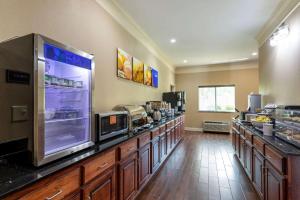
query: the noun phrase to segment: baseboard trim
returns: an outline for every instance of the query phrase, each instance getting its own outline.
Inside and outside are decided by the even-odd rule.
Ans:
[[[203,128],[189,127],[185,127],[184,130],[188,131],[201,132],[203,131]]]

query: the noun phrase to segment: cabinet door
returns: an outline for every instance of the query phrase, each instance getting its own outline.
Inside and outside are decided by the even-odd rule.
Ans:
[[[159,137],[152,139],[152,145],[151,149],[152,155],[151,159],[152,161],[152,173],[156,171],[158,169],[160,162],[160,144]]]
[[[236,150],[235,148],[237,156],[240,157],[240,141],[239,136],[240,138],[239,134],[236,134],[236,140],[235,138],[236,143],[235,147],[236,145]]]
[[[262,155],[254,148],[253,151],[253,182],[254,186],[261,198],[263,198],[264,192],[263,188],[264,178],[263,167],[264,159]]]
[[[137,191],[137,172],[138,174],[137,167],[137,157],[136,153],[124,159],[119,165],[119,198],[120,200],[124,200],[133,199]]]
[[[167,144],[166,135],[164,135],[160,137],[160,158],[162,162],[167,156]]]
[[[232,146],[235,151],[236,148],[236,134],[234,129],[232,129]]]
[[[150,144],[147,144],[139,150],[139,187],[140,187],[145,184],[148,180],[150,176],[151,172],[151,155]]]
[[[244,167],[247,174],[250,179],[252,180],[252,145],[246,142],[245,145],[245,152]]]
[[[244,167],[245,162],[244,164],[245,158],[245,141],[240,135],[240,161]]]
[[[178,140],[178,134],[177,136],[178,132],[178,126],[176,125],[174,129],[174,135],[173,139],[174,137],[173,143],[174,141],[174,145],[177,144]]]
[[[112,167],[112,168],[104,172],[97,178],[96,178],[83,188],[82,192],[84,200],[115,200],[115,166]]]
[[[169,154],[171,152],[173,144],[171,130],[169,131],[167,131],[167,153]]]
[[[265,199],[268,200],[282,200],[286,199],[286,195],[285,191],[286,185],[286,180],[281,174],[276,171],[268,161],[266,161],[265,174]]]

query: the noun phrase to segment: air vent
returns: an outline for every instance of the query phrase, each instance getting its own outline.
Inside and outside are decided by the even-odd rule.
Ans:
[[[225,121],[204,121],[203,124],[203,132],[208,132],[225,133],[229,133],[230,131],[230,123]]]

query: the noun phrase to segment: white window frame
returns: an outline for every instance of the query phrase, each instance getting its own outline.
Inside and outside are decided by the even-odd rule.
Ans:
[[[234,111],[218,111],[216,110],[217,104],[217,88],[224,87],[234,87],[234,89],[237,89],[236,88],[235,85],[206,85],[202,86],[198,86],[198,112],[203,112],[220,113],[234,113],[236,112],[234,108]],[[215,96],[214,94],[215,100],[215,109],[213,110],[200,110],[200,96],[199,89],[201,88],[215,88]],[[235,98],[234,96],[235,102],[235,108],[236,106],[236,96],[235,94]],[[236,90],[235,91],[235,93],[236,94]]]

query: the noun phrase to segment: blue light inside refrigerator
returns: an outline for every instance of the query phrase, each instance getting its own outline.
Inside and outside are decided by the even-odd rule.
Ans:
[[[90,140],[91,124],[91,70],[92,60],[89,59],[49,44],[44,44],[45,70],[45,127],[44,134],[45,132],[44,150],[46,156],[60,151],[86,143]]]

